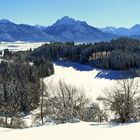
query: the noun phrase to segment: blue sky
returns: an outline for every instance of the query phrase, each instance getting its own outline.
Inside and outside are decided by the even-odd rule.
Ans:
[[[118,27],[122,26],[127,27],[133,26],[134,24],[139,23],[140,25],[140,0],[0,0],[0,19],[7,19],[11,20],[16,23],[25,23],[33,25],[37,24],[46,25],[46,26],[50,25],[56,21],[58,19],[64,16],[69,16],[79,20],[83,20],[87,21],[90,25],[92,25],[96,27],[113,26]]]

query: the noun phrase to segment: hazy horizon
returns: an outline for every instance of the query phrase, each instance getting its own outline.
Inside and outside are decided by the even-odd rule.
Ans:
[[[135,25],[136,24],[140,24],[140,18],[139,9],[140,1],[136,0],[131,1],[125,0],[116,0],[118,1],[112,0],[69,0],[71,1],[62,0],[56,1],[58,0],[3,0],[5,1],[0,1],[1,8],[0,9],[0,19],[7,19],[13,21],[14,23],[21,24],[19,23],[34,25],[38,24],[41,25],[48,26],[52,24],[64,16],[68,16],[73,18],[77,20],[85,21],[90,25],[100,28],[108,26],[119,27],[124,27],[129,28]]]

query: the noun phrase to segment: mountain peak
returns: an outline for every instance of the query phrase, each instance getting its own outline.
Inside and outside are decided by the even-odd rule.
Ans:
[[[135,25],[130,29],[140,28],[140,24],[135,24],[137,25]]]
[[[57,26],[66,25],[71,25],[75,23],[76,22],[75,19],[69,17],[69,16],[65,16],[61,18],[62,19],[57,20],[55,24],[53,24]]]
[[[74,20],[74,19],[68,16],[65,16],[60,19],[62,20]]]
[[[104,28],[102,28],[100,29],[104,32],[112,32],[117,29],[118,28],[116,28],[112,26],[108,26]]]
[[[45,29],[47,27],[42,25],[37,24],[36,23],[35,27],[41,29]]]
[[[0,22],[1,23],[5,24],[9,23],[13,23],[12,22],[6,19],[1,19]]]
[[[68,16],[65,16],[61,18],[62,19],[57,20],[55,24],[52,25],[57,26],[70,25],[82,24],[86,24],[86,25],[88,24],[84,21],[75,20],[75,19]]]

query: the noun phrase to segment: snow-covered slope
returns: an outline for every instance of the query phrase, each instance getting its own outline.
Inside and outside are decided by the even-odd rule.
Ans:
[[[0,128],[0,138],[3,140],[139,140],[140,135],[139,133],[140,127],[140,123],[131,124],[127,125],[113,125],[105,124],[89,123],[79,122],[81,123],[71,124],[66,124],[50,126],[47,126],[32,128],[21,130],[16,130]]]

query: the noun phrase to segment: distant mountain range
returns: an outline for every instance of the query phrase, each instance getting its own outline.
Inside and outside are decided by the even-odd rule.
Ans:
[[[131,37],[136,36],[140,36],[140,24],[137,24],[132,27],[130,28],[119,27],[121,28],[109,27],[101,28],[100,30],[104,31],[103,32],[112,34],[120,36],[131,36],[129,37],[133,36]]]
[[[104,41],[109,40],[120,37],[121,36],[132,36],[138,38],[140,38],[140,25],[136,25],[130,29],[125,28],[121,28],[109,27],[99,29],[91,26],[89,25],[84,21],[82,21],[76,20],[67,16],[64,17],[58,20],[53,25],[46,27],[48,26],[37,25],[33,26],[25,24],[16,24],[6,19],[4,19],[0,20],[0,41],[30,41],[34,42],[45,41],[68,41],[83,42],[87,42]]]

